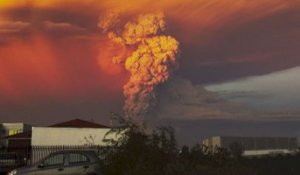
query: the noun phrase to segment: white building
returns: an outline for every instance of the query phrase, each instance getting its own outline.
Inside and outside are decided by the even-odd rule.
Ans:
[[[111,128],[98,124],[81,120],[79,119],[66,122],[50,126],[51,127],[33,127],[32,132],[31,145],[34,146],[75,146],[96,145],[104,145],[103,140],[106,134]]]
[[[230,150],[232,145],[236,144],[240,145],[243,150],[243,155],[248,156],[266,155],[269,154],[286,154],[295,152],[295,151],[298,147],[297,142],[297,138],[293,137],[243,137],[223,136],[215,136],[203,140],[202,144],[206,146],[212,151],[214,151],[216,147],[223,148],[227,150]]]
[[[2,123],[0,129],[1,127],[0,143],[1,147],[7,147],[8,141],[6,137],[21,133],[28,131],[31,131],[32,127],[32,126],[27,124],[21,123]]]
[[[33,127],[32,134],[32,138],[31,145],[34,146],[71,146],[98,145],[102,145],[104,144],[103,139],[105,135],[109,130],[108,128],[67,128],[47,127]]]

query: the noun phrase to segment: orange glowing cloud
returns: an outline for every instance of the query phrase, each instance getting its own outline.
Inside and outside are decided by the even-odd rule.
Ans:
[[[12,97],[17,95],[17,94],[16,90],[15,90],[13,85],[10,80],[9,81],[5,73],[7,72],[3,70],[6,68],[2,66],[0,66],[0,93],[3,99],[3,97]]]
[[[50,92],[57,84],[62,84],[64,81],[56,59],[52,59],[55,58],[52,51],[50,47],[46,40],[40,37],[36,36],[29,41],[15,41],[13,45],[2,48],[0,50],[1,59],[0,60],[2,69],[0,70],[4,71],[4,74],[7,80],[12,86],[21,87],[17,89],[21,91],[27,91],[33,93],[41,91],[46,91]],[[34,89],[34,85],[38,85],[38,89]]]
[[[40,35],[35,35],[28,40],[16,40],[7,46],[0,47],[0,96],[13,100],[29,99],[33,97],[46,98],[50,97],[58,98],[61,100],[71,98],[78,96],[87,95],[91,93],[98,93],[99,89],[103,88],[107,90],[101,91],[100,94],[105,92],[108,94],[119,90],[122,82],[122,80],[118,80],[105,71],[99,68],[97,62],[97,50],[93,51],[93,47],[91,43],[85,44],[81,41],[68,40],[57,42]],[[92,52],[96,53],[94,55],[86,54]]]
[[[128,55],[131,51],[130,49],[123,47],[107,40],[103,40],[99,45],[99,54],[97,59],[101,70],[109,74],[109,75],[118,76],[122,76],[125,78],[127,74],[123,67],[120,65],[116,65],[112,60],[112,58],[116,56],[116,53],[123,56],[124,57]]]
[[[162,0],[154,4],[151,0],[121,0],[117,1],[105,0],[87,0],[83,1],[79,0],[63,0],[65,1],[57,0],[11,0],[7,1],[0,1],[0,9],[5,9],[9,8],[26,6],[34,8],[64,8],[68,10],[79,10],[83,13],[83,7],[92,7],[91,10],[95,9],[102,10],[113,9],[125,12],[145,12],[161,10],[179,17],[194,21],[199,21],[192,18],[201,14],[207,18],[202,22],[212,21],[216,18],[224,18],[228,15],[251,13],[253,18],[259,16],[257,15],[267,14],[279,9],[291,7],[294,5],[299,5],[299,2],[288,0],[263,0],[259,1],[237,0],[209,0],[211,1],[203,0],[188,0],[184,1],[180,0]],[[179,14],[176,12],[183,12]],[[258,13],[252,13],[254,12],[260,12]]]
[[[172,75],[172,74],[177,67],[177,61],[179,50],[179,44],[177,40],[171,36],[163,33],[166,29],[165,24],[165,17],[163,13],[159,13],[147,14],[138,16],[136,20],[128,22],[122,27],[118,26],[121,21],[118,14],[114,12],[108,12],[106,17],[99,22],[98,26],[107,33],[108,37],[117,44],[121,45],[121,47],[125,48],[130,46],[135,48],[130,55],[127,56],[123,54],[112,57],[112,61],[117,64],[123,64],[126,70],[130,72],[130,77],[128,82],[123,86],[125,99],[124,111],[126,116],[137,121],[141,121],[144,116],[155,103],[156,95],[155,91],[158,85],[164,84]]]

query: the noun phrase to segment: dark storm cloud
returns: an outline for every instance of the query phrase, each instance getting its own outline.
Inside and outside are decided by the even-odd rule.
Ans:
[[[200,83],[205,83],[235,79],[247,76],[264,74],[283,69],[294,67],[300,64],[299,54],[300,54],[299,46],[300,34],[300,9],[289,10],[279,12],[253,21],[240,24],[228,24],[220,31],[216,32],[210,41],[204,44],[203,45],[201,37],[199,37],[199,44],[195,43],[192,47],[189,43],[183,43],[183,51],[182,56],[184,59],[181,63],[181,68],[180,73],[193,80],[193,82]],[[184,60],[189,59],[189,61]]]
[[[260,98],[262,99],[273,95],[269,92],[265,91],[266,92],[262,91],[238,91],[234,92],[224,91],[219,91],[221,92],[217,92],[217,93],[220,97],[221,98],[233,100],[235,99],[252,98]]]
[[[4,16],[8,21],[12,23],[16,20],[19,22],[26,21],[31,24],[26,33],[22,29],[23,35],[28,35],[29,32],[34,33],[42,33],[45,35],[49,35],[53,39],[71,36],[90,36],[99,33],[99,29],[97,28],[97,24],[98,16],[101,12],[89,13],[85,13],[81,11],[75,10],[55,8],[40,8],[28,6],[23,7],[12,8],[1,11],[0,15]],[[13,28],[10,30],[14,31],[19,28]]]
[[[153,119],[159,121],[167,118],[172,119],[192,120],[205,119],[218,119],[241,120],[246,121],[283,120],[281,119],[290,120],[298,120],[300,111],[298,110],[289,111],[280,109],[275,110],[273,109],[258,109],[245,104],[230,100],[226,98],[221,98],[218,93],[207,90],[201,86],[193,85],[189,80],[176,77],[161,88],[158,93],[158,101],[157,108],[148,115]],[[241,92],[238,94],[227,94],[230,95],[237,95],[230,98],[242,98],[243,96],[256,98],[259,97],[263,96],[256,91],[254,92]]]

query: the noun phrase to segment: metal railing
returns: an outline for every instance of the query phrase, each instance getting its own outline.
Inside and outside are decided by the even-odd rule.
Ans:
[[[94,145],[86,146],[63,145],[58,145],[60,146],[32,146],[31,149],[31,155],[29,160],[29,164],[33,164],[38,162],[50,154],[55,152],[67,150],[94,150],[98,155],[102,151],[104,147],[102,146],[98,146]]]
[[[4,149],[0,149],[0,168],[13,167],[13,168],[27,165],[31,165],[38,162],[46,157],[50,154],[55,152],[67,150],[93,150],[100,156],[101,151],[103,151],[105,147],[101,146],[92,145],[86,146],[62,145],[58,145],[60,146],[32,146],[29,148],[15,148],[12,150]]]
[[[27,163],[26,159],[29,157],[29,152],[25,153],[23,149],[19,151],[19,152],[15,150],[14,152],[10,152],[4,149],[1,149],[0,152],[0,166],[1,168],[14,167],[18,167],[26,165]]]

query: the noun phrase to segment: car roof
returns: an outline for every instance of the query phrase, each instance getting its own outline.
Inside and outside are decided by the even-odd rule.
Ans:
[[[95,162],[100,160],[96,154],[95,150],[62,150],[64,151],[59,151],[51,153],[50,155],[61,154],[67,154],[74,153],[83,154],[87,156],[88,156],[91,161],[91,162]]]
[[[95,151],[93,150],[64,150],[60,151],[54,152],[51,154],[64,153],[85,153],[83,154],[88,153],[95,153]]]

